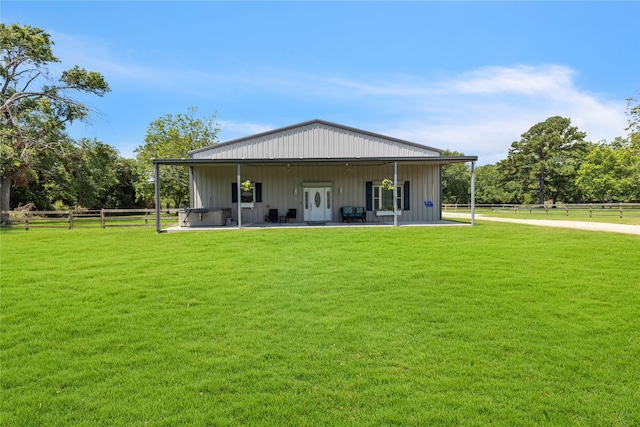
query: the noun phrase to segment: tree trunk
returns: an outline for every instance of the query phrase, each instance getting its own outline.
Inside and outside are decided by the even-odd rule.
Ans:
[[[0,184],[0,225],[4,225],[8,223],[9,217],[6,212],[10,210],[10,199],[11,177],[6,177],[8,178],[3,178]]]
[[[539,187],[538,191],[539,201],[539,205],[544,205],[544,171],[541,171],[539,175]]]

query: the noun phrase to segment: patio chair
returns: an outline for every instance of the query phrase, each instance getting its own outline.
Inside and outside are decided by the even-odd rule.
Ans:
[[[296,222],[297,216],[297,210],[295,209],[289,209],[286,215],[286,220],[288,223],[290,219],[293,219],[293,222]]]
[[[272,223],[277,223],[278,221],[278,209],[270,209],[269,212],[268,217],[268,221]]]

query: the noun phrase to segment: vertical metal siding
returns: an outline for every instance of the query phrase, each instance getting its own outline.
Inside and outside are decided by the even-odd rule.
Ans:
[[[243,223],[262,223],[269,209],[278,209],[280,215],[284,215],[289,208],[296,208],[298,212],[298,220],[302,221],[303,198],[302,183],[323,182],[332,182],[332,213],[334,221],[339,221],[339,208],[346,205],[366,206],[365,182],[369,181],[378,182],[393,174],[392,166],[362,166],[354,165],[344,166],[307,166],[293,165],[289,166],[269,166],[261,167],[241,166],[241,178],[262,183],[262,203],[255,203],[254,209],[243,209]],[[439,165],[404,165],[400,164],[398,168],[398,182],[410,181],[410,210],[404,211],[399,219],[400,223],[408,221],[436,221],[440,219],[440,185]],[[236,181],[236,168],[232,166],[194,167],[193,190],[194,196],[191,201],[191,207],[232,208],[233,218],[237,220],[237,205],[231,202],[231,183]],[[371,211],[367,219],[372,223],[380,220]],[[433,209],[424,206],[424,200],[431,200],[434,204]],[[341,187],[344,194],[338,194]],[[296,187],[298,194],[293,194]]]

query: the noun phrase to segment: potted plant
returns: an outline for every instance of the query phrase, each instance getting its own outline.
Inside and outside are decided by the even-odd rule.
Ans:
[[[394,185],[393,181],[387,178],[386,178],[382,180],[382,189],[385,190],[392,190],[394,189]]]

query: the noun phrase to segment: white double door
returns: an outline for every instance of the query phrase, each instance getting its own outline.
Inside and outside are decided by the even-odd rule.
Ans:
[[[311,222],[322,221],[332,221],[332,201],[331,203],[332,190],[331,186],[322,185],[322,186],[304,187],[304,199],[303,220]]]

